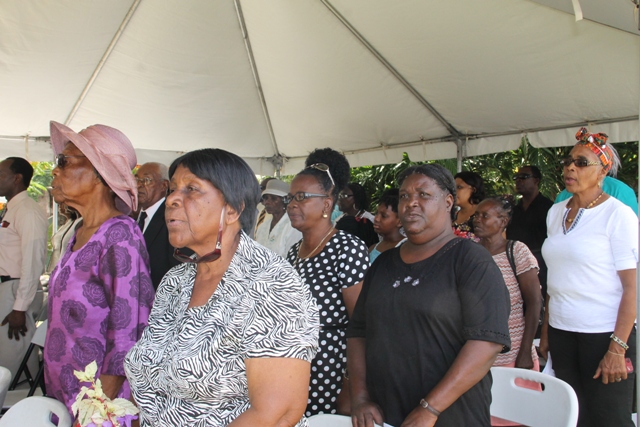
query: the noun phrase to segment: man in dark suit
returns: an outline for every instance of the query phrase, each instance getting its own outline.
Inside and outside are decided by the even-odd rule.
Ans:
[[[180,263],[173,256],[174,249],[168,241],[168,232],[165,221],[165,199],[169,185],[168,170],[165,165],[157,163],[144,163],[135,174],[137,180],[139,205],[141,209],[138,218],[138,223],[143,233],[150,260],[151,277],[154,289],[156,289],[164,275],[169,269]]]

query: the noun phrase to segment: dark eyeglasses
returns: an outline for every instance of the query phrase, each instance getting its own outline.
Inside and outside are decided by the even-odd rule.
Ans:
[[[306,167],[308,168],[306,169],[311,168],[322,171],[322,172],[326,172],[331,181],[333,186],[335,187],[335,183],[329,169],[329,166],[323,163],[316,163]]]
[[[587,160],[582,158],[574,158],[568,157],[560,161],[560,165],[564,167],[569,167],[573,162],[577,168],[583,168],[587,166],[597,166],[602,164],[600,162],[590,161]]]
[[[516,174],[513,179],[516,180],[525,180],[530,178],[534,176],[531,174]]]
[[[82,158],[87,156],[71,156],[62,154],[58,154],[56,157],[56,166],[61,169],[64,169],[68,163],[67,159],[70,158]]]
[[[173,254],[174,258],[182,262],[187,263],[192,263],[196,264],[201,263],[205,263],[215,261],[220,258],[221,254],[221,243],[224,221],[225,208],[223,207],[221,212],[219,228],[215,249],[211,252],[199,257],[195,254],[190,256],[182,253],[178,248],[175,249]]]
[[[298,192],[293,195],[289,194],[283,197],[284,202],[287,206],[291,201],[302,202],[307,199],[312,198],[320,197],[325,198],[329,197],[328,195],[324,194],[311,193],[303,192]]]
[[[353,197],[353,194],[350,194],[340,193],[338,197],[341,199],[346,199],[350,197]]]
[[[135,179],[137,184],[140,185],[147,186],[151,184],[154,180],[153,179],[149,177],[141,178],[136,177]]]

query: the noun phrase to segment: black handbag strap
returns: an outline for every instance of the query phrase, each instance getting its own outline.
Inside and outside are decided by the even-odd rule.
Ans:
[[[514,275],[517,280],[516,263],[515,265],[514,249],[515,241],[513,240],[507,240],[506,254]]]

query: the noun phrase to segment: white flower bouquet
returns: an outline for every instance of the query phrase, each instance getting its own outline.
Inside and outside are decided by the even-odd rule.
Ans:
[[[95,379],[98,364],[94,361],[85,367],[84,372],[80,371],[74,371],[74,375],[78,378],[80,382],[90,383],[91,387],[83,386],[77,396],[75,401],[72,406],[73,413],[76,417],[76,423],[73,427],[131,427],[132,420],[137,419],[138,409],[129,400],[121,398],[109,399],[103,392],[100,379]]]

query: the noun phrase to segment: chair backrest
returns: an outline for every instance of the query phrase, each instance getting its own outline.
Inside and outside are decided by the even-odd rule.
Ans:
[[[0,409],[3,406],[7,393],[11,380],[11,372],[7,368],[0,366]]]
[[[22,427],[26,426],[35,427],[49,427],[56,426],[50,421],[53,413],[59,418],[58,427],[71,427],[72,423],[72,419],[65,405],[57,400],[48,397],[32,396],[20,401],[9,409],[0,419],[0,427]]]
[[[312,427],[352,427],[352,421],[350,417],[340,415],[330,414],[318,414],[308,418],[309,426]],[[379,425],[375,424],[376,427],[380,427]]]
[[[48,323],[48,320],[45,320],[41,325],[37,327],[35,332],[31,340],[31,343],[35,344],[41,347],[44,347]]]
[[[492,393],[491,415],[532,427],[575,427],[578,419],[578,401],[574,390],[564,381],[536,371],[516,368],[492,367],[491,372],[493,378]],[[514,382],[517,378],[541,383],[543,390],[539,391],[521,387]]]

